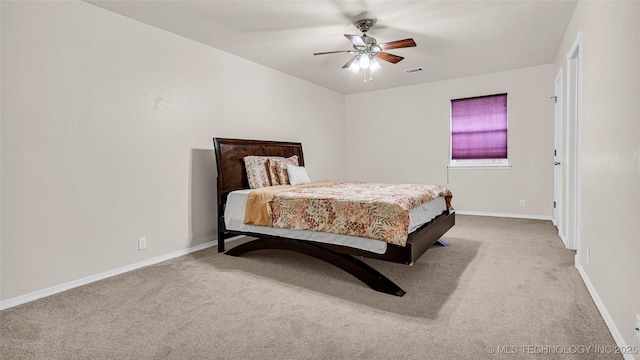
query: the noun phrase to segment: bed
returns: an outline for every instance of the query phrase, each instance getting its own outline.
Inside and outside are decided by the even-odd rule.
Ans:
[[[237,198],[242,199],[250,190],[244,160],[246,156],[275,156],[285,158],[297,156],[299,166],[304,166],[302,143],[273,141],[220,138],[213,138],[217,170],[218,238],[218,252],[225,252],[225,239],[238,236],[248,236],[256,239],[236,246],[226,251],[227,255],[238,256],[253,251],[269,249],[289,250],[307,255],[322,260],[340,268],[363,282],[374,290],[401,297],[406,293],[397,284],[358,258],[363,257],[411,265],[428,249],[435,244],[447,245],[439,239],[455,224],[455,212],[447,206],[430,220],[419,226],[407,236],[404,246],[389,243],[385,243],[383,248],[370,248],[365,245],[357,245],[351,240],[356,240],[361,244],[376,243],[376,240],[344,236],[335,241],[328,241],[300,235],[302,230],[292,230],[274,233],[272,228],[257,226],[228,226],[229,218],[228,210],[242,204],[242,200],[229,201]]]

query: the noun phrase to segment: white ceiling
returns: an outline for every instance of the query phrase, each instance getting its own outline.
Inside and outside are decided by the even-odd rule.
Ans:
[[[577,4],[577,0],[525,1],[408,1],[334,0],[182,1],[125,1],[85,0],[92,4],[185,37],[322,86],[346,94],[377,90],[552,63],[565,31]],[[372,82],[364,83],[362,74],[356,74],[341,68],[352,56],[347,53],[313,56],[315,52],[352,49],[352,45],[342,34],[362,35],[352,23],[363,18],[377,19],[377,24],[367,33],[381,43],[408,38],[415,39],[418,47],[389,50],[388,52],[405,57],[403,61],[393,64],[382,61],[380,70],[375,74]],[[404,70],[423,67],[423,72],[405,74]]]

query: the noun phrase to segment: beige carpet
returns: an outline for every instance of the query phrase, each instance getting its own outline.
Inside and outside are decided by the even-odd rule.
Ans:
[[[1,359],[489,359],[510,358],[579,359],[622,359],[620,355],[596,353],[596,348],[614,347],[615,343],[573,265],[574,253],[564,249],[550,221],[465,216],[457,215],[457,225],[443,237],[451,246],[431,248],[412,266],[365,260],[402,287],[408,293],[401,298],[375,292],[351,276],[323,262],[290,252],[272,250],[257,252],[237,258],[217,253],[213,248],[88,285],[0,312],[0,355]]]

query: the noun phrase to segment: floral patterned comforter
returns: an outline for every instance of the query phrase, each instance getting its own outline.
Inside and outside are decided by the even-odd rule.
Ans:
[[[452,195],[448,189],[437,185],[409,184],[392,184],[349,182],[336,182],[329,185],[323,184],[316,186],[294,187],[290,190],[278,191],[268,203],[273,227],[327,232],[376,239],[402,246],[406,245],[409,223],[409,210],[439,196],[444,196],[447,200],[448,209]]]

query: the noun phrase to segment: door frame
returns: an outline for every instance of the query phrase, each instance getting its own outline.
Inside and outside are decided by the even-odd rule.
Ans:
[[[565,187],[567,194],[567,248],[576,250],[576,265],[579,264],[580,256],[579,246],[580,242],[580,166],[579,162],[580,158],[580,119],[581,71],[582,67],[581,60],[582,47],[581,42],[581,33],[579,32],[575,41],[566,56],[567,64],[567,151],[566,164],[567,173]]]

